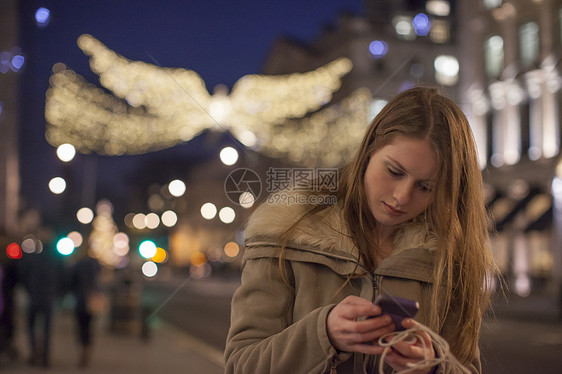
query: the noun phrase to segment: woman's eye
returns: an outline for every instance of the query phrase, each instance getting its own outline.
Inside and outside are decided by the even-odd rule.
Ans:
[[[421,184],[420,186],[419,184],[419,189],[423,192],[431,192],[431,187]]]
[[[400,176],[403,174],[399,171],[391,169],[393,168],[388,168],[388,171],[391,175],[396,176]]]

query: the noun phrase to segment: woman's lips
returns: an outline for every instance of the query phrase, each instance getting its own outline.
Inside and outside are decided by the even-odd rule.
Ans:
[[[386,212],[391,215],[397,217],[402,215],[406,212],[404,212],[393,207],[383,202],[383,205]]]

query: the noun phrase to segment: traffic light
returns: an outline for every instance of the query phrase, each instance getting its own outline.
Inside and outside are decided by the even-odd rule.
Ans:
[[[150,240],[143,240],[139,245],[138,249],[141,256],[147,259],[149,259],[153,257],[157,252],[157,247],[154,241]]]
[[[12,243],[7,246],[6,251],[7,257],[11,259],[20,259],[22,256],[22,250],[20,246],[16,243]]]
[[[59,253],[65,256],[67,256],[73,253],[75,248],[74,242],[70,238],[66,237],[65,237],[59,240],[56,245],[56,248]]]

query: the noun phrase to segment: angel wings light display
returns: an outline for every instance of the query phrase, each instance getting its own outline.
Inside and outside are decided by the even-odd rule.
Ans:
[[[369,89],[359,89],[337,105],[328,105],[334,92],[340,88],[342,76],[351,71],[351,60],[341,58],[310,72],[275,76],[247,75],[238,80],[228,96],[225,87],[218,87],[212,96],[207,90],[204,82],[196,72],[181,68],[165,68],[144,62],[128,60],[114,52],[90,35],[82,35],[78,40],[78,45],[90,58],[90,69],[99,76],[100,83],[107,91],[92,84],[62,64],[55,64],[46,96],[45,116],[47,121],[46,138],[53,147],[70,142],[79,152],[112,155],[145,153],[170,147],[191,139],[206,129],[230,131],[240,142],[269,156],[286,158],[301,165],[341,166],[361,137],[366,124],[370,99]]]

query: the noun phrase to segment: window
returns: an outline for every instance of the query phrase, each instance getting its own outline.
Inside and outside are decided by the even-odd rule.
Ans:
[[[500,7],[502,3],[502,0],[483,0],[483,2],[484,6],[488,9],[492,9]]]
[[[489,78],[498,78],[502,72],[504,61],[503,40],[499,35],[495,35],[488,38],[485,42],[484,50],[485,66],[485,70]]]
[[[432,41],[436,43],[447,43],[450,38],[450,26],[448,21],[442,20],[433,20],[429,36]]]
[[[389,101],[382,99],[378,99],[376,98],[372,100],[372,101],[369,108],[369,122],[371,122],[379,113],[386,105]]]
[[[413,27],[412,22],[412,17],[404,16],[395,16],[392,21],[396,33],[399,38],[407,40],[412,40],[416,39],[416,34]]]
[[[388,51],[388,44],[384,41],[379,40],[375,40],[371,42],[369,46],[369,50],[371,54],[374,58],[380,58],[385,56]]]
[[[559,22],[560,38],[560,42],[562,45],[562,7],[560,8],[559,9]]]
[[[458,82],[459,67],[459,63],[455,56],[447,55],[440,55],[434,60],[435,76],[436,81],[441,84],[446,85],[453,85]]]
[[[530,102],[527,97],[521,104],[520,108],[521,124],[521,141],[522,155],[527,156],[531,145],[530,140]]]
[[[524,67],[529,67],[538,59],[539,55],[539,29],[537,23],[533,22],[529,22],[521,26],[519,30],[519,46],[520,56],[521,62]]]
[[[429,0],[426,4],[426,11],[430,14],[438,16],[449,16],[450,12],[450,5],[448,1],[442,0]]]

